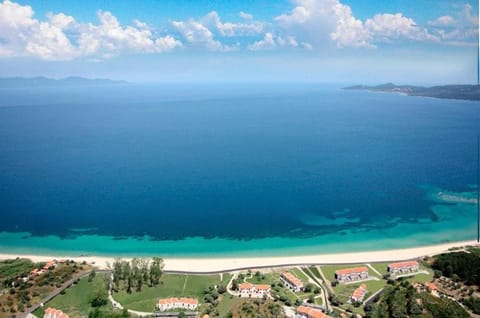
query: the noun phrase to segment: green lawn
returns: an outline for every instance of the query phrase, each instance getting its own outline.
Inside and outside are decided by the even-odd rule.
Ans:
[[[61,310],[73,318],[78,317],[83,317],[87,316],[91,309],[90,302],[94,292],[99,289],[106,288],[104,279],[106,275],[98,273],[92,282],[88,282],[88,278],[86,277],[82,279],[76,284],[65,290],[65,294],[56,297],[42,308],[33,313],[38,317],[43,317],[45,308],[52,307]]]
[[[377,270],[383,277],[383,275],[389,273],[387,272],[388,264],[390,263],[371,263],[371,266]]]
[[[412,283],[416,282],[420,283],[424,283],[431,282],[433,279],[434,273],[432,269],[420,264],[420,270],[424,271],[428,271],[428,274],[421,273],[410,277],[406,278],[405,279]]]
[[[372,276],[382,278],[366,265],[364,264],[352,264],[350,265],[329,265],[321,266],[321,268],[327,280],[331,282],[335,280],[335,272],[338,270],[342,269],[358,267],[362,267],[364,266],[368,268],[369,277],[370,276]]]
[[[162,276],[160,285],[153,287],[144,286],[141,292],[137,292],[133,291],[130,295],[123,290],[117,293],[114,293],[114,299],[128,309],[147,312],[152,312],[155,310],[155,306],[159,298],[176,297],[192,297],[198,299],[201,304],[203,300],[204,291],[208,286],[215,285],[220,285],[221,283],[229,280],[231,276],[223,275],[223,281],[220,280],[220,275],[193,275],[171,274],[166,274]]]
[[[269,273],[263,274],[259,277],[256,277],[254,273],[253,274],[252,278],[246,278],[245,280],[250,283],[255,284],[266,284],[271,285],[272,283],[279,282],[280,273],[274,272],[276,273]]]
[[[0,280],[2,281],[6,279],[13,278],[23,274],[27,274],[36,266],[33,262],[27,259],[23,259],[17,258],[19,259],[6,260],[0,262]]]
[[[241,301],[242,301],[242,299],[235,297],[229,298],[232,296],[228,294],[224,294],[218,305],[217,309],[218,309],[220,318],[221,317],[225,317],[235,304]]]
[[[309,281],[308,277],[300,270],[297,268],[293,268],[288,270],[290,272],[298,278],[305,284],[307,284]]]

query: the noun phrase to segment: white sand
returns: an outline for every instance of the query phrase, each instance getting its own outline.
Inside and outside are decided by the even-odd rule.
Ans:
[[[165,258],[165,270],[170,271],[180,271],[196,273],[202,273],[233,270],[247,268],[276,267],[292,265],[315,264],[347,264],[392,261],[400,261],[438,254],[444,252],[453,247],[461,247],[469,245],[474,246],[479,246],[475,241],[464,241],[451,243],[411,248],[364,252],[294,256],[262,257],[241,257],[235,258],[231,257],[191,258]],[[113,263],[114,257],[93,256],[83,257],[36,255],[28,255],[0,254],[0,260],[11,259],[18,257],[28,258],[35,262],[45,261],[55,259],[72,259],[79,262],[85,261],[89,263],[94,262],[97,267],[101,269],[106,269],[108,263]]]

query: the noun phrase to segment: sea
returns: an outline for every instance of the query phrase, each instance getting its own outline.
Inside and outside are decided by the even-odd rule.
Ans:
[[[300,255],[402,248],[475,239],[477,226],[477,137],[480,133],[480,102],[475,102],[346,90],[340,85],[312,84],[233,84],[128,84],[50,87],[0,88],[0,253],[71,255],[159,256],[164,257],[261,256]]]

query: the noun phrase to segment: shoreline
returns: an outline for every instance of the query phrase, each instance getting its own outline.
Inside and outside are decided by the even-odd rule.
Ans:
[[[176,272],[198,274],[207,274],[227,272],[250,269],[294,266],[315,264],[322,265],[368,263],[402,261],[407,260],[414,259],[425,256],[430,256],[446,252],[450,249],[468,246],[480,246],[475,240],[464,241],[432,245],[408,248],[373,251],[316,254],[299,256],[245,257],[224,257],[192,258],[168,257],[164,258],[165,264],[164,270],[167,272]],[[108,264],[112,264],[116,257],[87,255],[89,256],[67,256],[62,257],[47,255],[17,254],[10,254],[4,253],[0,255],[0,260],[13,259],[18,257],[30,259],[35,262],[41,262],[56,259],[71,259],[77,262],[81,262],[85,261],[90,264],[93,264],[100,269],[108,269]],[[131,257],[125,257],[122,259],[131,259]]]

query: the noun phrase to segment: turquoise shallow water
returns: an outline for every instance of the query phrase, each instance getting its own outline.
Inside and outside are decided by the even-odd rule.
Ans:
[[[181,240],[156,240],[150,237],[117,237],[81,234],[94,229],[72,229],[74,236],[61,238],[57,236],[33,236],[29,233],[13,232],[0,232],[0,252],[8,253],[62,255],[89,255],[142,256],[156,255],[181,257],[258,256],[300,255],[360,251],[365,251],[412,247],[474,239],[476,235],[476,203],[475,192],[464,192],[460,193],[450,192],[433,187],[424,187],[432,203],[431,209],[436,219],[414,219],[402,222],[398,219],[384,220],[384,227],[380,224],[359,224],[359,220],[340,218],[333,220],[314,219],[314,222],[332,223],[339,224],[340,222],[357,224],[357,229],[308,238],[276,237],[260,239],[238,240],[216,238],[188,237]]]
[[[340,90],[337,86],[304,85],[143,86],[13,89],[2,89],[0,95],[0,252],[28,253],[185,256],[286,255],[396,248],[475,239],[476,135],[480,133],[480,103]]]

